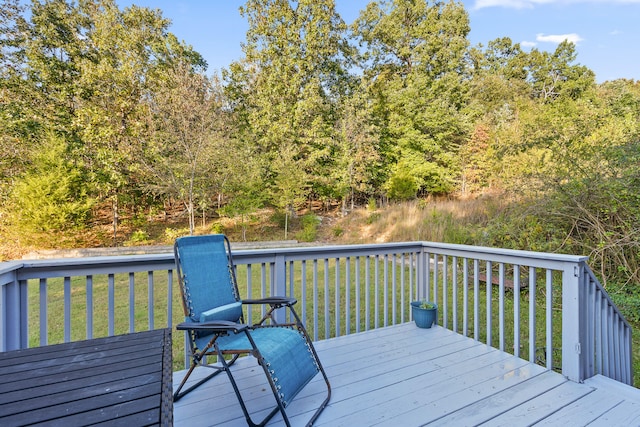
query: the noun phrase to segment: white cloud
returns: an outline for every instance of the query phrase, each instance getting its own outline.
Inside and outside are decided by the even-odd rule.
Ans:
[[[520,43],[521,47],[528,48],[532,48],[536,46],[538,44],[535,42],[527,41],[523,41]]]
[[[551,35],[537,34],[536,39],[539,42],[546,42],[558,44],[566,40],[575,44],[577,44],[584,39],[574,32],[569,34]]]
[[[479,9],[491,7],[499,7],[519,9],[531,9],[538,5],[551,4],[570,4],[593,3],[597,3],[610,4],[614,3],[621,4],[640,4],[640,0],[475,0],[473,8],[475,9]]]
[[[474,9],[478,9],[492,7],[502,7],[520,9],[533,7],[530,0],[476,0],[474,4]]]

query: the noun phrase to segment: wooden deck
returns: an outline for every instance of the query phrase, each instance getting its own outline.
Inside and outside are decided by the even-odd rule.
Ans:
[[[399,325],[318,342],[316,346],[332,385],[332,400],[315,425],[350,427],[380,425],[404,426],[435,425],[459,426],[468,425],[509,426],[531,425],[596,426],[640,426],[640,390],[598,375],[581,384],[568,381],[561,375],[440,327],[419,330],[413,323]],[[227,378],[219,376],[174,404],[174,426],[242,426],[246,424]],[[236,363],[236,378],[243,379],[248,407],[257,417],[264,414],[274,401],[260,368],[252,357]],[[294,425],[304,425],[311,411],[321,400],[319,376],[296,397],[287,410]],[[174,386],[179,383],[185,371],[174,372]],[[282,420],[278,414],[268,425],[280,425]]]

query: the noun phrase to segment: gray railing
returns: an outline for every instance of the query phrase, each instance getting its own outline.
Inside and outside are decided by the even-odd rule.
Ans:
[[[628,384],[632,382],[631,329],[586,264],[586,257],[423,242],[246,250],[234,251],[242,297],[249,298],[276,295],[291,295],[298,299],[297,309],[315,340],[411,321],[410,300],[429,299],[439,304],[439,324],[462,334],[563,373],[572,380],[581,381],[599,373]],[[0,263],[0,351],[171,326],[182,319],[172,253],[162,254],[23,261]],[[179,360],[183,347],[178,345],[173,359]],[[248,313],[248,322],[260,313]]]

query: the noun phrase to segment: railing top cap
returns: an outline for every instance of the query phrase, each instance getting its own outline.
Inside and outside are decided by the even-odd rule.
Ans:
[[[574,262],[576,263],[588,261],[588,256],[541,252],[517,250],[499,248],[443,243],[433,242],[422,242],[423,247],[444,250],[451,250],[466,253],[491,254],[505,256],[514,256],[522,258],[530,258],[566,262]]]
[[[352,254],[362,254],[368,251],[377,252],[388,250],[407,251],[416,251],[423,250],[437,252],[449,255],[473,258],[489,258],[493,256],[506,257],[514,257],[522,259],[532,259],[559,262],[581,263],[588,260],[588,256],[582,256],[526,251],[513,250],[498,248],[420,241],[412,242],[397,242],[378,244],[333,245],[272,247],[268,248],[250,249],[234,248],[234,254],[238,256],[263,256],[271,254],[282,255],[301,255],[307,257],[314,254],[341,253],[342,256]],[[69,258],[62,258],[35,260],[23,260],[0,263],[0,272],[6,272],[21,268],[46,268],[52,266],[59,268],[81,264],[87,267],[94,265],[125,264],[164,263],[173,261],[173,252],[153,253],[138,255],[104,256]]]

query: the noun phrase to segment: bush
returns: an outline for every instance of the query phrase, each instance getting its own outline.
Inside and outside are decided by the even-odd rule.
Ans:
[[[166,228],[164,233],[165,235],[165,240],[170,243],[173,243],[178,237],[187,236],[190,234],[188,228],[184,228],[174,229]]]
[[[93,201],[87,194],[85,182],[82,177],[82,170],[66,159],[64,142],[54,137],[50,137],[45,143],[43,149],[34,160],[33,170],[27,173],[20,179],[16,183],[11,194],[12,220],[16,227],[26,233],[50,232],[76,229],[84,227],[90,218]]]
[[[132,233],[132,234],[129,239],[125,244],[125,246],[134,246],[142,244],[145,244],[149,242],[149,235],[146,231],[142,230],[137,230]]]
[[[225,230],[225,227],[219,222],[214,222],[210,227],[210,229],[211,233],[216,234],[224,234]]]
[[[369,214],[366,219],[366,224],[370,225],[376,222],[381,218],[381,214],[378,212],[374,212],[370,214]]]
[[[407,200],[415,198],[418,190],[418,186],[413,176],[403,170],[399,170],[391,176],[387,185],[387,194],[390,199],[395,200]]]
[[[296,238],[301,241],[308,242],[312,242],[316,240],[318,231],[318,227],[321,222],[320,218],[315,215],[311,214],[307,214],[300,218],[301,222],[302,230],[296,234]]]

